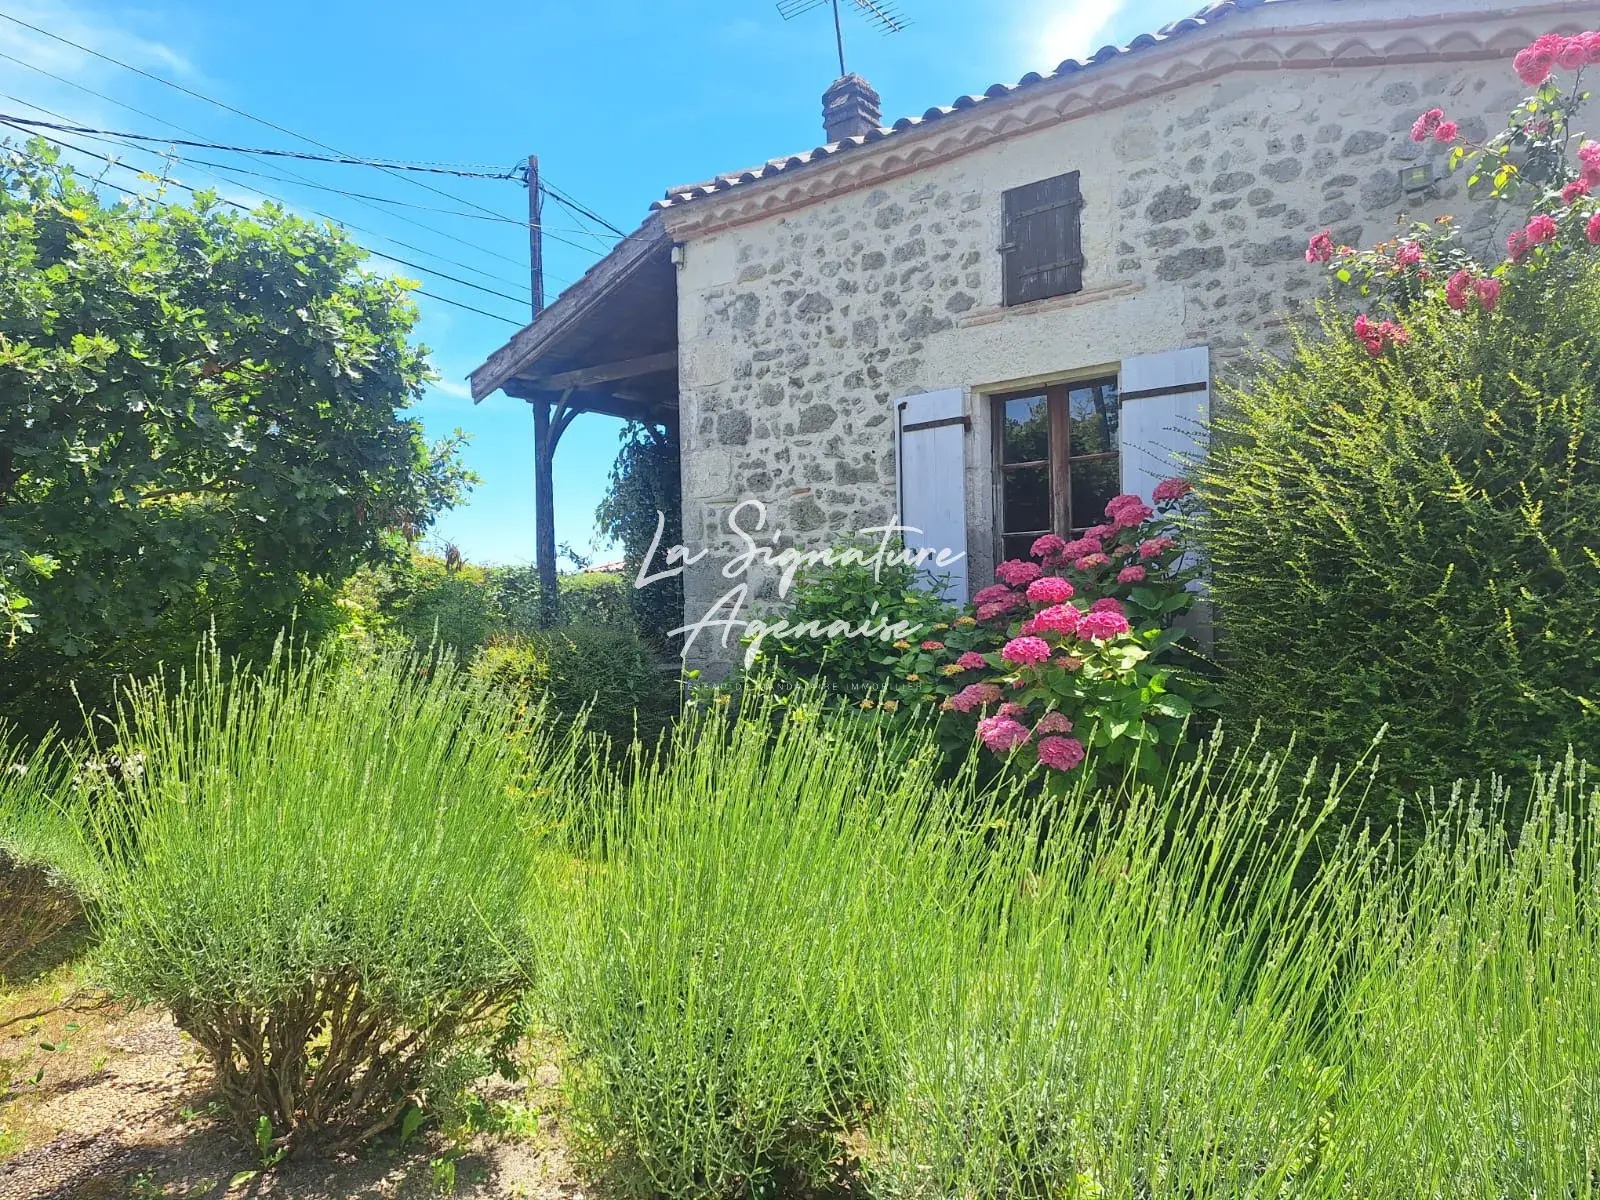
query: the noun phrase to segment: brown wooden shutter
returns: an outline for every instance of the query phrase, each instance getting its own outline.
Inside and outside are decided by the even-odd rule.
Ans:
[[[1005,191],[1003,200],[1004,303],[1008,306],[1081,291],[1083,269],[1080,174],[1076,171]]]

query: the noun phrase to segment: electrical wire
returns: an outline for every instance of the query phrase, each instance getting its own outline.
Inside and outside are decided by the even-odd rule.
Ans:
[[[37,133],[14,123],[8,118],[0,115],[0,123],[24,133],[31,133],[64,148],[105,162],[110,166],[141,175],[149,174],[139,168],[59,138]],[[433,275],[467,287],[519,303],[523,302],[522,298],[508,295],[366,247],[367,252],[378,258]],[[417,288],[413,290],[419,295],[519,327],[526,323]],[[170,177],[161,182],[177,187],[194,195],[201,191]],[[98,181],[128,196],[139,197],[139,193],[103,179]],[[248,206],[220,196],[221,202],[240,211],[249,212]]]

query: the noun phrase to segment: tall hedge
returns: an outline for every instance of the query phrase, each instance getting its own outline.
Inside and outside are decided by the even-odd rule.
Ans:
[[[1582,252],[1512,276],[1495,311],[1454,312],[1437,291],[1407,311],[1408,341],[1376,357],[1349,333],[1348,316],[1328,307],[1286,361],[1262,359],[1244,383],[1221,390],[1211,452],[1196,481],[1207,508],[1204,532],[1222,629],[1223,685],[1232,714],[1300,737],[1309,750],[1349,756],[1389,725],[1381,760],[1399,785],[1441,784],[1466,774],[1513,769],[1566,742],[1592,754],[1600,737],[1600,257]]]

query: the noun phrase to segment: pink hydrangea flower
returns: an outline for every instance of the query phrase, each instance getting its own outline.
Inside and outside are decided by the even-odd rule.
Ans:
[[[1492,278],[1483,278],[1476,281],[1475,290],[1481,306],[1485,312],[1492,312],[1498,302],[1503,286],[1500,280]],[[1597,241],[1594,222],[1591,222],[1590,235],[1590,242]]]
[[[1050,711],[1035,724],[1034,732],[1036,736],[1071,733],[1074,727],[1073,722],[1063,713],[1059,711]]]
[[[1136,528],[1155,515],[1153,509],[1141,502],[1136,502],[1124,505],[1117,510],[1115,516],[1115,524],[1120,529],[1129,529]]]
[[[1326,263],[1332,260],[1334,252],[1334,245],[1331,230],[1326,230],[1313,236],[1310,240],[1304,257],[1308,263]]]
[[[973,598],[974,603],[980,605],[1000,602],[1015,595],[1010,588],[1002,584],[993,584],[979,591]]]
[[[1052,650],[1047,642],[1036,636],[1021,636],[1006,643],[1001,653],[1002,658],[1008,662],[1020,665],[1028,665],[1040,663],[1048,660]]]
[[[1000,701],[1003,695],[1002,689],[997,685],[990,683],[981,683],[968,686],[954,696],[947,702],[954,711],[969,713],[977,709]]]
[[[1414,123],[1411,129],[1411,138],[1414,142],[1421,143],[1434,134],[1444,120],[1444,111],[1439,108],[1433,108],[1420,115]]]
[[[1084,761],[1087,754],[1083,745],[1078,739],[1054,736],[1041,739],[1037,747],[1039,762],[1050,769],[1064,772],[1073,770]]]
[[[1171,537],[1159,536],[1147,540],[1139,544],[1138,553],[1140,558],[1146,560],[1155,558],[1173,548],[1175,542]]]
[[[1100,524],[1085,530],[1083,540],[1088,540],[1096,543],[1094,549],[1098,550],[1106,539],[1114,536],[1118,530],[1114,524]]]
[[[977,619],[981,621],[989,621],[1003,618],[1016,607],[1015,603],[1002,601],[977,606]]]
[[[1160,504],[1174,502],[1188,495],[1192,490],[1192,486],[1187,480],[1180,478],[1172,478],[1161,482],[1156,486],[1152,497],[1155,503]]]
[[[1065,541],[1054,533],[1041,536],[1031,545],[1030,552],[1032,557],[1043,560],[1060,555],[1066,545]]]
[[[1105,641],[1131,631],[1131,626],[1124,615],[1108,611],[1092,611],[1083,618],[1078,628],[1078,636],[1086,640]]]
[[[955,664],[964,671],[979,670],[987,668],[988,664],[983,655],[974,651],[968,651],[959,656]]]
[[[1110,565],[1110,560],[1104,553],[1095,553],[1077,559],[1073,564],[1075,569],[1081,572],[1090,572]]]
[[[1074,597],[1075,590],[1069,581],[1055,576],[1047,576],[1036,580],[1028,586],[1026,595],[1029,602],[1047,604],[1059,604]]]
[[[1086,536],[1066,544],[1061,553],[1061,557],[1069,560],[1100,552],[1102,547],[1099,539],[1091,538]]]
[[[1051,632],[1071,635],[1077,630],[1083,615],[1075,606],[1068,604],[1060,604],[1041,610],[1033,619],[1034,630],[1038,632]]]
[[[998,754],[1007,753],[1028,742],[1031,736],[1029,729],[1010,716],[995,715],[978,721],[977,733],[987,749]]]
[[[998,709],[996,715],[1016,719],[1026,716],[1026,709],[1022,704],[1008,701],[1002,704]]]
[[[932,652],[942,650],[946,648],[944,643],[936,640],[927,640],[920,643],[920,650]]]
[[[1116,527],[1119,514],[1122,510],[1135,506],[1143,506],[1142,498],[1135,494],[1121,494],[1112,498],[1106,505],[1105,513],[1112,521],[1112,529]]]
[[[996,569],[996,578],[1013,587],[1024,587],[1041,576],[1042,570],[1039,564],[1020,560],[1009,560],[1000,564]]]
[[[1135,565],[1130,565],[1123,568],[1117,575],[1118,582],[1124,584],[1135,584],[1144,582],[1147,576],[1146,570],[1143,566]]]
[[[1122,604],[1117,598],[1108,596],[1096,600],[1091,606],[1089,612],[1098,613],[1108,612],[1119,615],[1123,614],[1125,610]]]

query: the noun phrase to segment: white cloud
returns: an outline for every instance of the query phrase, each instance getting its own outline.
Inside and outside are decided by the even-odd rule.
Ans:
[[[1128,7],[1128,0],[1067,0],[1052,5],[1036,15],[1035,49],[1040,61],[1052,65],[1069,58],[1085,59],[1107,43],[1110,30],[1117,17]]]
[[[470,387],[465,381],[459,381],[452,379],[441,378],[431,381],[429,385],[431,389],[453,399],[469,401],[472,399]]]

